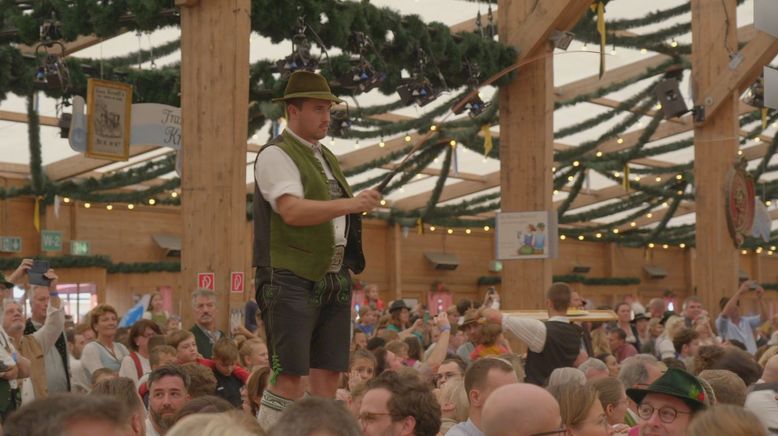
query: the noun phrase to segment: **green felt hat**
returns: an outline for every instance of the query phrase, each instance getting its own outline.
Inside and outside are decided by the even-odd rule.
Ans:
[[[319,74],[307,71],[295,71],[290,77],[285,89],[284,96],[271,100],[277,102],[298,98],[305,98],[327,100],[337,103],[342,103],[343,101],[332,93],[326,78]]]
[[[669,368],[666,372],[653,383],[645,389],[639,389],[631,388],[626,390],[627,396],[637,404],[640,404],[645,396],[650,393],[662,394],[675,397],[684,401],[694,412],[706,407],[705,402],[705,392],[702,386],[695,376],[683,370],[675,368]]]
[[[7,280],[6,278],[2,272],[0,272],[0,285],[6,287],[4,288],[10,289],[14,288],[15,285]]]

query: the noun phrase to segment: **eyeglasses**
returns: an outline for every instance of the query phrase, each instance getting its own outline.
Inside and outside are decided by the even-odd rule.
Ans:
[[[567,433],[567,429],[565,425],[563,423],[560,428],[553,430],[544,432],[534,433],[529,436],[543,436],[558,435],[562,434],[563,435]]]
[[[649,420],[652,416],[655,410],[656,410],[661,421],[665,423],[672,423],[676,419],[678,414],[691,414],[691,412],[683,412],[668,406],[661,407],[657,409],[649,404],[641,404],[638,408],[638,416],[644,420]]]

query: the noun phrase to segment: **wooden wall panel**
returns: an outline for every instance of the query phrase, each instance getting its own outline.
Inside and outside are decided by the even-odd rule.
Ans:
[[[363,228],[363,244],[368,268],[356,278],[378,285],[383,299],[388,302],[396,297],[391,282],[397,277],[403,297],[419,299],[424,298],[433,280],[441,280],[455,293],[455,299],[463,298],[480,299],[486,287],[476,285],[479,277],[500,275],[489,271],[489,262],[494,259],[494,232],[474,231],[469,236],[459,228],[451,236],[442,229],[420,235],[412,227],[406,234],[383,221],[365,220]],[[574,265],[585,265],[591,268],[586,277],[641,277],[641,284],[628,286],[600,286],[575,284],[575,288],[596,304],[610,305],[628,295],[637,295],[645,302],[669,289],[681,299],[694,292],[691,286],[691,251],[675,247],[647,249],[626,247],[610,244],[566,240],[560,242],[560,256],[552,261],[554,275],[571,274]],[[149,262],[178,259],[167,258],[152,239],[154,233],[180,234],[182,223],[178,209],[162,207],[140,207],[130,211],[123,204],[108,212],[101,204],[86,210],[83,206],[62,205],[58,218],[51,207],[47,208],[43,227],[63,231],[65,251],[57,254],[67,254],[69,239],[74,238],[88,240],[92,243],[92,253],[110,256],[114,262]],[[115,305],[122,314],[133,304],[133,296],[153,291],[160,286],[172,286],[178,295],[185,296],[195,288],[194,280],[184,280],[179,273],[109,274],[98,268],[59,270],[63,283],[97,283],[101,300]],[[25,257],[39,255],[39,237],[32,225],[33,201],[27,197],[0,201],[0,234],[22,236]],[[778,256],[768,256],[765,250],[760,256],[752,252],[740,256],[740,269],[763,282],[778,283]],[[459,257],[459,267],[452,271],[435,270],[423,254],[432,251],[453,253]],[[246,244],[247,289],[243,300],[253,297],[251,262],[251,244]],[[667,278],[651,280],[643,270],[643,265],[657,265],[667,271]],[[248,241],[252,241],[252,223],[247,221],[244,230]],[[399,272],[394,269],[395,248],[398,252]],[[773,292],[768,292],[768,300],[776,300]],[[15,257],[11,253],[0,257]]]

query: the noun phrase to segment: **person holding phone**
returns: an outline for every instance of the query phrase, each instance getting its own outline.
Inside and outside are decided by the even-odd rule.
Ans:
[[[723,297],[720,302],[721,312],[717,318],[715,323],[722,340],[737,340],[743,343],[749,353],[754,354],[757,349],[753,330],[768,319],[768,312],[767,307],[763,300],[764,289],[759,284],[752,280],[747,280],[742,282],[732,298]],[[742,296],[753,291],[759,306],[759,314],[750,316],[742,316],[740,309],[740,300]]]
[[[48,261],[25,259],[17,270],[24,270],[23,274],[27,276],[29,286],[27,292],[31,310],[30,316],[26,321],[24,328],[24,335],[36,335],[38,331],[42,329],[51,313],[56,310],[58,318],[60,314],[63,318],[62,324],[56,323],[57,328],[50,333],[57,333],[53,346],[44,348],[44,372],[39,375],[34,373],[33,380],[36,398],[42,398],[52,393],[70,391],[69,357],[67,350],[67,342],[64,332],[64,310],[58,304],[54,309],[50,303],[57,295],[57,276]]]

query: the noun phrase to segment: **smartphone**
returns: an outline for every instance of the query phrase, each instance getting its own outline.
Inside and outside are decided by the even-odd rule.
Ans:
[[[43,275],[50,269],[50,264],[48,261],[40,260],[34,260],[32,265],[28,272],[28,280],[30,285],[36,285],[40,286],[49,287],[52,281]]]
[[[430,312],[426,311],[425,312],[423,317],[423,321],[425,325],[427,325],[429,324],[431,320],[431,316]]]
[[[757,284],[755,281],[751,281],[749,284],[749,289],[752,291],[756,290],[758,285]]]

